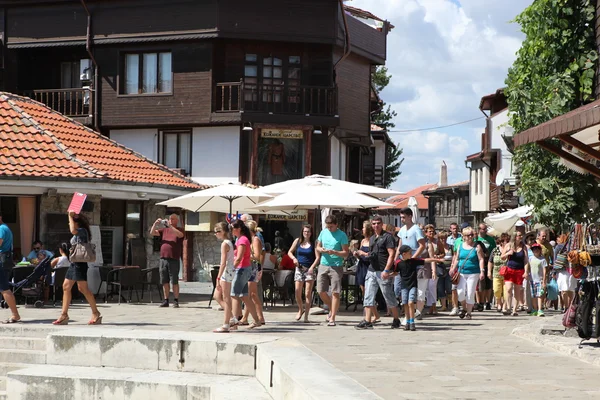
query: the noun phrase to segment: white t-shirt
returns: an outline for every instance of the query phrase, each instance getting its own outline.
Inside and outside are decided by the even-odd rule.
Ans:
[[[534,257],[529,258],[529,262],[531,270],[531,278],[533,282],[542,282],[544,275],[544,270],[547,266],[547,263],[544,257],[540,256],[540,258]]]
[[[234,247],[233,243],[229,240],[224,240],[224,243],[227,244],[229,249],[227,253],[226,262],[226,268],[231,269],[233,268],[234,264]]]
[[[60,256],[58,259],[58,260],[57,264],[55,268],[68,267],[70,267],[71,264],[67,256]]]

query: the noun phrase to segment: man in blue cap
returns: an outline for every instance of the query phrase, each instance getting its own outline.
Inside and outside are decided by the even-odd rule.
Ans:
[[[16,306],[16,301],[9,284],[8,275],[13,264],[12,256],[13,244],[13,234],[7,225],[3,223],[2,214],[0,214],[0,291],[11,311],[12,315],[5,323],[15,323],[20,321],[21,319]]]

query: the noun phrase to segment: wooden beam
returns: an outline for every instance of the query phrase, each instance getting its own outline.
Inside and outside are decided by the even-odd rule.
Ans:
[[[593,175],[600,180],[600,169],[596,168],[591,164],[567,152],[561,148],[555,145],[542,141],[536,142],[536,144],[548,151],[570,162],[588,172]]]
[[[598,160],[600,160],[600,151],[599,151],[569,135],[559,136],[560,140],[589,155],[593,157]]]

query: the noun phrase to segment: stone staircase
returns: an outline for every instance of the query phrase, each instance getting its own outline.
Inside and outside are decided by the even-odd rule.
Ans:
[[[24,325],[10,329],[0,329],[0,360],[3,392],[0,399],[19,400],[123,400],[135,399],[212,400],[242,398],[246,400],[301,399],[355,399],[374,400],[378,397],[293,339],[283,339],[255,333],[238,333],[227,335],[208,333],[116,329],[107,327],[47,329],[28,328]]]

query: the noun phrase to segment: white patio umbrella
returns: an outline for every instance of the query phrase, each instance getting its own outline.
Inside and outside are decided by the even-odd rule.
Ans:
[[[413,196],[411,196],[408,201],[407,205],[410,210],[411,208],[412,214],[413,212],[412,219],[413,224],[416,224],[418,221],[419,212],[417,199]]]
[[[254,189],[238,184],[230,183],[199,191],[162,202],[157,204],[172,207],[177,207],[196,212],[208,211],[225,213],[240,212],[248,212],[257,204],[265,201],[273,197],[258,190]]]
[[[510,233],[514,230],[514,224],[522,218],[526,218],[530,216],[533,210],[533,206],[524,206],[511,210],[501,213],[492,215],[484,218],[484,222],[491,228],[496,232],[503,233],[503,232]]]
[[[265,186],[260,188],[263,193],[267,193],[273,195],[279,195],[303,186],[309,186],[319,182],[343,190],[367,195],[378,198],[385,198],[401,194],[400,192],[368,185],[361,184],[335,179],[330,176],[312,175],[301,179],[290,180]]]
[[[344,190],[339,187],[321,182],[315,182],[311,184],[299,185],[278,196],[273,199],[255,206],[254,209],[263,211],[272,210],[293,210],[327,208],[325,207],[340,209],[373,208],[391,205],[369,196],[348,190]]]

